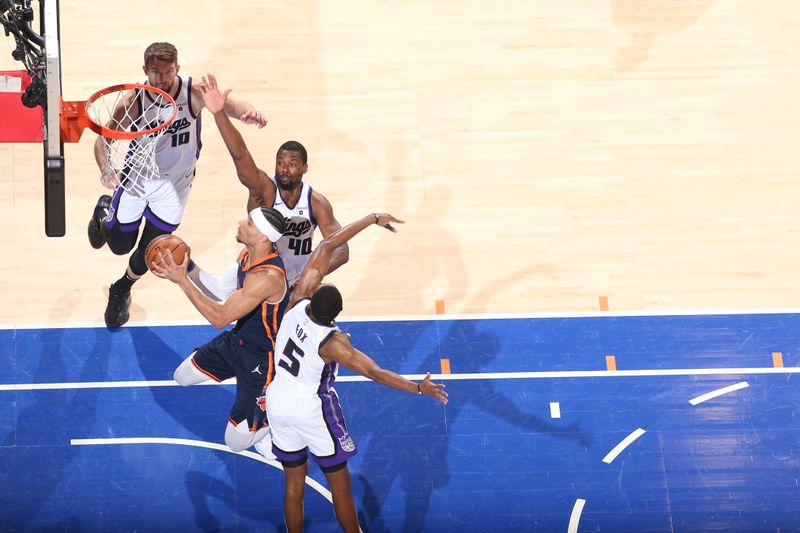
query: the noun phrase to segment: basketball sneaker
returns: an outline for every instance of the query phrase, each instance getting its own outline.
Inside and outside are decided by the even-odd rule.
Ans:
[[[88,236],[90,244],[94,249],[99,249],[105,244],[107,239],[102,227],[102,224],[106,217],[110,208],[112,199],[110,195],[102,195],[98,200],[94,209],[92,217],[88,225]]]
[[[258,441],[254,445],[255,450],[260,454],[267,460],[275,461],[278,458],[272,453],[272,448],[271,431],[268,431],[262,440]]]
[[[115,289],[115,284],[112,284],[109,289],[108,303],[105,312],[104,317],[106,326],[110,328],[118,328],[124,325],[129,319],[129,309],[131,301],[130,290]]]

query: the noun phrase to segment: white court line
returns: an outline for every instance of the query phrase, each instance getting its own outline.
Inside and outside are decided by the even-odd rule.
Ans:
[[[622,317],[677,316],[714,316],[776,314],[800,314],[800,308],[742,308],[740,309],[698,309],[615,311],[586,311],[543,313],[486,313],[464,314],[424,315],[344,316],[336,323],[345,324],[352,322],[381,322],[471,320],[480,319],[492,320],[497,319],[524,319]],[[80,322],[70,323],[66,322],[61,324],[46,323],[14,324],[0,324],[0,330],[25,329],[95,328],[105,329],[105,324],[101,322]],[[209,325],[207,321],[200,320],[181,320],[179,321],[132,321],[127,323],[125,329],[133,327],[187,326]]]
[[[568,528],[568,533],[577,533],[579,523],[581,516],[586,500],[578,498],[574,505],[570,516]]]
[[[235,452],[225,445],[203,441],[173,438],[160,438],[140,437],[138,438],[114,438],[92,439],[71,439],[70,443],[75,446],[88,445],[115,445],[138,444],[167,444],[197,447],[211,449],[234,454],[250,458],[262,462],[280,470],[284,470],[280,462],[268,460],[259,454],[248,451]],[[332,503],[332,497],[330,492],[322,485],[310,477],[306,477],[306,483],[329,501]]]
[[[694,406],[706,401],[731,392],[749,387],[748,382],[741,382],[736,384],[724,387],[696,397],[690,400],[689,403]]]
[[[431,379],[440,381],[520,379],[583,378],[608,378],[631,377],[674,376],[719,375],[791,374],[800,373],[800,367],[786,367],[780,368],[768,367],[754,368],[708,368],[633,370],[619,370],[611,372],[606,370],[586,371],[501,372],[489,373],[432,374]],[[64,383],[38,383],[0,384],[0,391],[49,390],[105,388],[159,387],[166,386],[179,386],[174,380],[159,380],[155,381],[68,382]],[[370,381],[367,377],[352,376],[339,376],[335,379],[337,383]],[[235,385],[235,378],[219,383],[207,380],[199,385]],[[426,374],[404,374],[403,377],[412,380],[423,380]]]
[[[561,415],[560,406],[559,402],[550,402],[550,408],[551,418],[558,419],[556,418],[561,418]]]
[[[645,432],[645,430],[641,428],[638,428],[630,434],[613,448],[603,459],[602,461],[609,464],[627,447],[637,439],[642,436]]]

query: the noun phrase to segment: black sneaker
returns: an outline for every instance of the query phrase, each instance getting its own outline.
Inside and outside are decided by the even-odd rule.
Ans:
[[[107,305],[104,316],[106,326],[110,328],[118,328],[124,325],[129,319],[129,308],[131,301],[130,290],[124,291],[116,289],[113,283],[109,289],[109,296]]]
[[[90,244],[94,249],[99,249],[105,244],[107,239],[102,227],[102,224],[108,213],[112,199],[110,195],[102,195],[98,200],[94,209],[92,217],[88,225],[88,236]]]

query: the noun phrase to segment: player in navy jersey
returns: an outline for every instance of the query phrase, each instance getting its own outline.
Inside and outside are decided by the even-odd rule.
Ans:
[[[98,136],[94,146],[94,155],[101,173],[101,184],[110,189],[114,189],[113,196],[102,195],[98,201],[88,226],[89,243],[97,250],[107,243],[112,252],[117,255],[127,254],[136,247],[130,256],[125,274],[110,286],[108,303],[104,315],[105,324],[112,329],[123,325],[129,320],[130,292],[133,284],[148,271],[143,257],[147,246],[155,236],[175,231],[181,221],[195,173],[195,167],[201,150],[201,114],[204,104],[199,85],[191,77],[180,74],[176,47],[169,43],[157,41],[146,48],[144,55],[144,72],[147,77],[146,83],[167,92],[173,97],[178,108],[176,117],[156,144],[156,160],[158,175],[133,187],[128,186],[127,179],[108,168],[103,138]],[[246,123],[264,127],[267,119],[249,103],[228,99],[223,112]],[[129,91],[111,116],[118,116],[119,112],[135,98],[141,98],[147,104],[148,93]],[[132,129],[140,129],[153,118],[140,116],[133,118]],[[130,125],[123,119],[114,129],[125,129]],[[145,222],[140,238],[139,233],[143,218]],[[146,105],[138,105],[137,109],[147,109]]]
[[[305,147],[297,141],[287,141],[279,149],[276,156],[274,176],[270,177],[266,172],[258,168],[243,139],[224,112],[230,90],[220,93],[215,77],[209,73],[203,80],[202,89],[206,107],[213,113],[219,130],[234,162],[239,180],[249,189],[248,210],[261,206],[273,207],[283,213],[287,221],[287,230],[283,238],[277,242],[277,247],[285,263],[289,285],[293,287],[312,251],[312,234],[318,226],[324,238],[342,227],[334,216],[330,202],[322,195],[303,182],[303,177],[308,169],[308,156]],[[330,272],[346,263],[349,257],[349,249],[346,243],[335,251],[331,261]]]
[[[360,532],[347,463],[356,453],[356,445],[348,432],[337,394],[333,387],[339,364],[378,383],[409,393],[430,396],[445,404],[449,401],[443,385],[431,382],[430,373],[418,384],[379,366],[368,356],[351,345],[348,336],[339,330],[335,320],[342,308],[341,294],[333,285],[319,285],[330,270],[336,249],[367,227],[375,223],[394,232],[391,222],[402,222],[387,214],[370,214],[326,237],[314,251],[305,267],[295,288],[279,330],[275,346],[276,376],[267,389],[266,397],[267,417],[270,423],[273,453],[282,464],[286,476],[284,512],[287,529],[290,533],[302,531],[304,519],[303,498],[309,453],[324,473],[331,489],[334,510],[337,520],[345,532]]]
[[[200,313],[216,328],[223,328],[235,320],[235,327],[222,333],[190,354],[175,371],[174,378],[180,385],[192,385],[211,379],[218,382],[233,377],[237,379],[236,396],[225,432],[225,442],[234,451],[244,450],[265,437],[270,432],[263,419],[256,417],[258,396],[274,377],[274,342],[288,297],[288,290],[283,263],[274,246],[285,230],[285,221],[282,215],[273,208],[254,208],[247,218],[239,223],[237,240],[246,246],[235,263],[221,276],[213,276],[196,266],[189,275],[190,253],[186,255],[182,264],[177,265],[169,252],[162,252],[162,264],[153,268],[155,275],[176,282]]]

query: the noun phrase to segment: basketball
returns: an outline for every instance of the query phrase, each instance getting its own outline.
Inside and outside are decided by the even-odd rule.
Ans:
[[[185,242],[178,236],[171,234],[164,234],[153,239],[146,248],[145,259],[147,266],[151,270],[162,262],[161,255],[161,251],[169,251],[172,255],[173,259],[176,264],[181,264],[185,258],[188,248]]]

